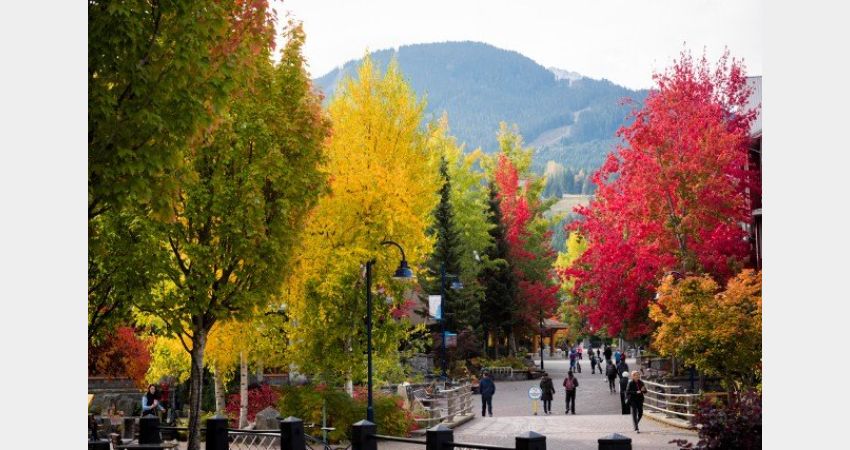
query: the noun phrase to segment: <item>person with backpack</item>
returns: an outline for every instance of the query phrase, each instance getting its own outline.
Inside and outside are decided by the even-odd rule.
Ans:
[[[603,353],[606,362],[610,362],[611,360],[612,355],[612,351],[610,347],[606,345],[604,350]]]
[[[554,386],[552,379],[548,375],[548,373],[544,372],[541,379],[539,386],[542,391],[541,401],[543,402],[544,414],[548,415],[551,414],[551,405],[555,391]]]
[[[639,433],[639,423],[642,417],[643,409],[644,396],[647,391],[645,384],[640,379],[640,371],[633,371],[631,374],[631,379],[628,383],[626,389],[626,401],[631,410],[635,432]]]
[[[606,366],[606,375],[608,379],[609,385],[609,389],[611,394],[616,394],[615,380],[618,375],[616,366],[609,360]]]
[[[489,412],[490,417],[492,417],[492,398],[496,389],[495,384],[490,377],[489,372],[484,372],[482,378],[479,383],[479,390],[482,402],[482,417],[484,417],[486,412]]]
[[[630,409],[626,400],[627,385],[630,379],[630,374],[627,370],[620,373],[620,390],[621,410],[621,414],[626,415],[630,414]]]
[[[565,390],[566,402],[566,410],[565,414],[569,414],[571,411],[574,416],[575,414],[575,407],[576,389],[579,385],[578,381],[574,376],[572,371],[570,369],[566,378],[564,379],[563,386]]]

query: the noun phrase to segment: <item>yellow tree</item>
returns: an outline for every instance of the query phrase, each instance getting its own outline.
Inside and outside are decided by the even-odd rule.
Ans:
[[[762,310],[761,273],[747,269],[728,281],[725,291],[709,276],[690,276],[677,281],[671,276],[666,277],[659,288],[657,301],[650,305],[649,317],[658,324],[652,340],[652,347],[665,356],[674,356],[693,366],[705,375],[720,377],[728,389],[755,385],[761,362],[761,316]]]
[[[572,294],[574,283],[574,279],[565,272],[574,265],[576,260],[583,254],[587,247],[587,243],[578,232],[574,231],[570,233],[566,243],[566,251],[558,253],[554,266],[561,280],[560,295],[563,300],[560,304],[558,309],[558,313],[564,323],[569,324],[569,329],[566,337],[568,341],[573,342],[579,337],[584,330],[584,322],[581,317],[578,299],[575,298]]]
[[[420,128],[424,106],[404,80],[395,62],[390,64],[385,74],[380,74],[367,56],[354,79],[348,78],[328,107],[335,130],[326,147],[327,160],[324,166],[330,180],[330,192],[321,198],[309,217],[293,266],[292,277],[282,291],[288,307],[289,356],[300,370],[327,382],[354,381],[365,379],[365,289],[362,270],[366,260],[375,259],[373,288],[379,293],[374,305],[375,375],[384,380],[402,377],[400,350],[411,334],[411,326],[390,316],[404,305],[404,287],[392,282],[391,277],[400,257],[396,249],[380,246],[381,241],[391,239],[401,244],[412,267],[419,266],[434,245],[425,233],[438,198],[437,157],[428,151],[426,135]]]

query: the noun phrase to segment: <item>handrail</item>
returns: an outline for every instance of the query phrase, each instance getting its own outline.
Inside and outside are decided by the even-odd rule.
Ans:
[[[426,441],[416,439],[393,436],[376,434],[373,434],[369,436],[376,439],[376,440],[398,442],[407,443],[412,443],[424,445],[426,444]]]
[[[457,442],[447,442],[443,444],[444,447],[455,448],[457,447],[473,449],[492,450],[516,450],[512,447],[507,447],[497,446],[485,444],[463,443]]]

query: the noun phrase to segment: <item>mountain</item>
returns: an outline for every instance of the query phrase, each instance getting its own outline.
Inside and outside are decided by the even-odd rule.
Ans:
[[[416,93],[427,100],[426,120],[432,120],[447,112],[452,133],[470,149],[480,147],[487,152],[497,151],[496,135],[501,121],[517,125],[526,142],[536,148],[534,167],[541,173],[549,160],[568,168],[593,169],[601,164],[605,156],[616,143],[615,132],[625,121],[632,107],[620,104],[622,98],[631,98],[640,105],[647,91],[634,91],[605,80],[592,79],[570,71],[554,68],[548,69],[517,52],[497,48],[487,44],[467,41],[409,45],[370,53],[374,63],[383,69],[394,57]],[[315,80],[317,86],[330,98],[341,80],[346,76],[355,74],[361,60],[350,61]]]

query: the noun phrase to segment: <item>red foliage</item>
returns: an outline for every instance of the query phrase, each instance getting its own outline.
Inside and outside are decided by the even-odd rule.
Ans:
[[[89,346],[88,357],[88,372],[90,376],[130,377],[141,388],[145,387],[145,375],[149,367],[151,358],[151,340],[143,339],[136,335],[134,328],[130,327],[119,327],[110,335],[103,339],[102,343],[95,346]]]
[[[586,207],[575,208],[584,218],[573,225],[588,241],[589,247],[572,268],[561,275],[575,278],[574,294],[583,302],[580,308],[593,328],[607,327],[608,334],[616,335],[625,327],[628,337],[645,336],[650,330],[646,312],[659,278],[667,271],[709,273],[723,283],[743,265],[749,248],[741,224],[750,221],[747,189],[757,189],[747,165],[748,130],[756,112],[743,109],[750,94],[742,63],[729,59],[728,50],[712,72],[704,56],[697,64],[685,51],[671,69],[653,76],[658,87],[650,93],[643,108],[635,113],[633,124],[618,131],[625,144],[612,153],[592,179],[598,187],[596,198]]]
[[[249,388],[248,393],[248,412],[247,417],[249,422],[254,421],[257,413],[268,407],[272,407],[277,408],[278,400],[280,396],[279,392],[267,384],[263,384],[258,387]],[[234,427],[238,426],[241,396],[238,393],[230,395],[227,401],[225,409],[227,415],[231,418],[231,422]]]
[[[544,236],[542,247],[531,249],[529,241],[530,233],[529,228],[538,205],[529,201],[527,193],[520,189],[517,169],[511,160],[504,154],[500,154],[494,176],[498,191],[499,201],[506,232],[505,239],[508,245],[508,251],[518,282],[520,305],[519,312],[524,322],[528,324],[537,323],[541,310],[546,318],[554,313],[558,303],[557,294],[559,288],[556,284],[537,279],[531,279],[530,272],[540,269],[528,267],[542,256],[554,258],[555,254],[549,244],[549,236]],[[533,202],[540,201],[533,198]]]

